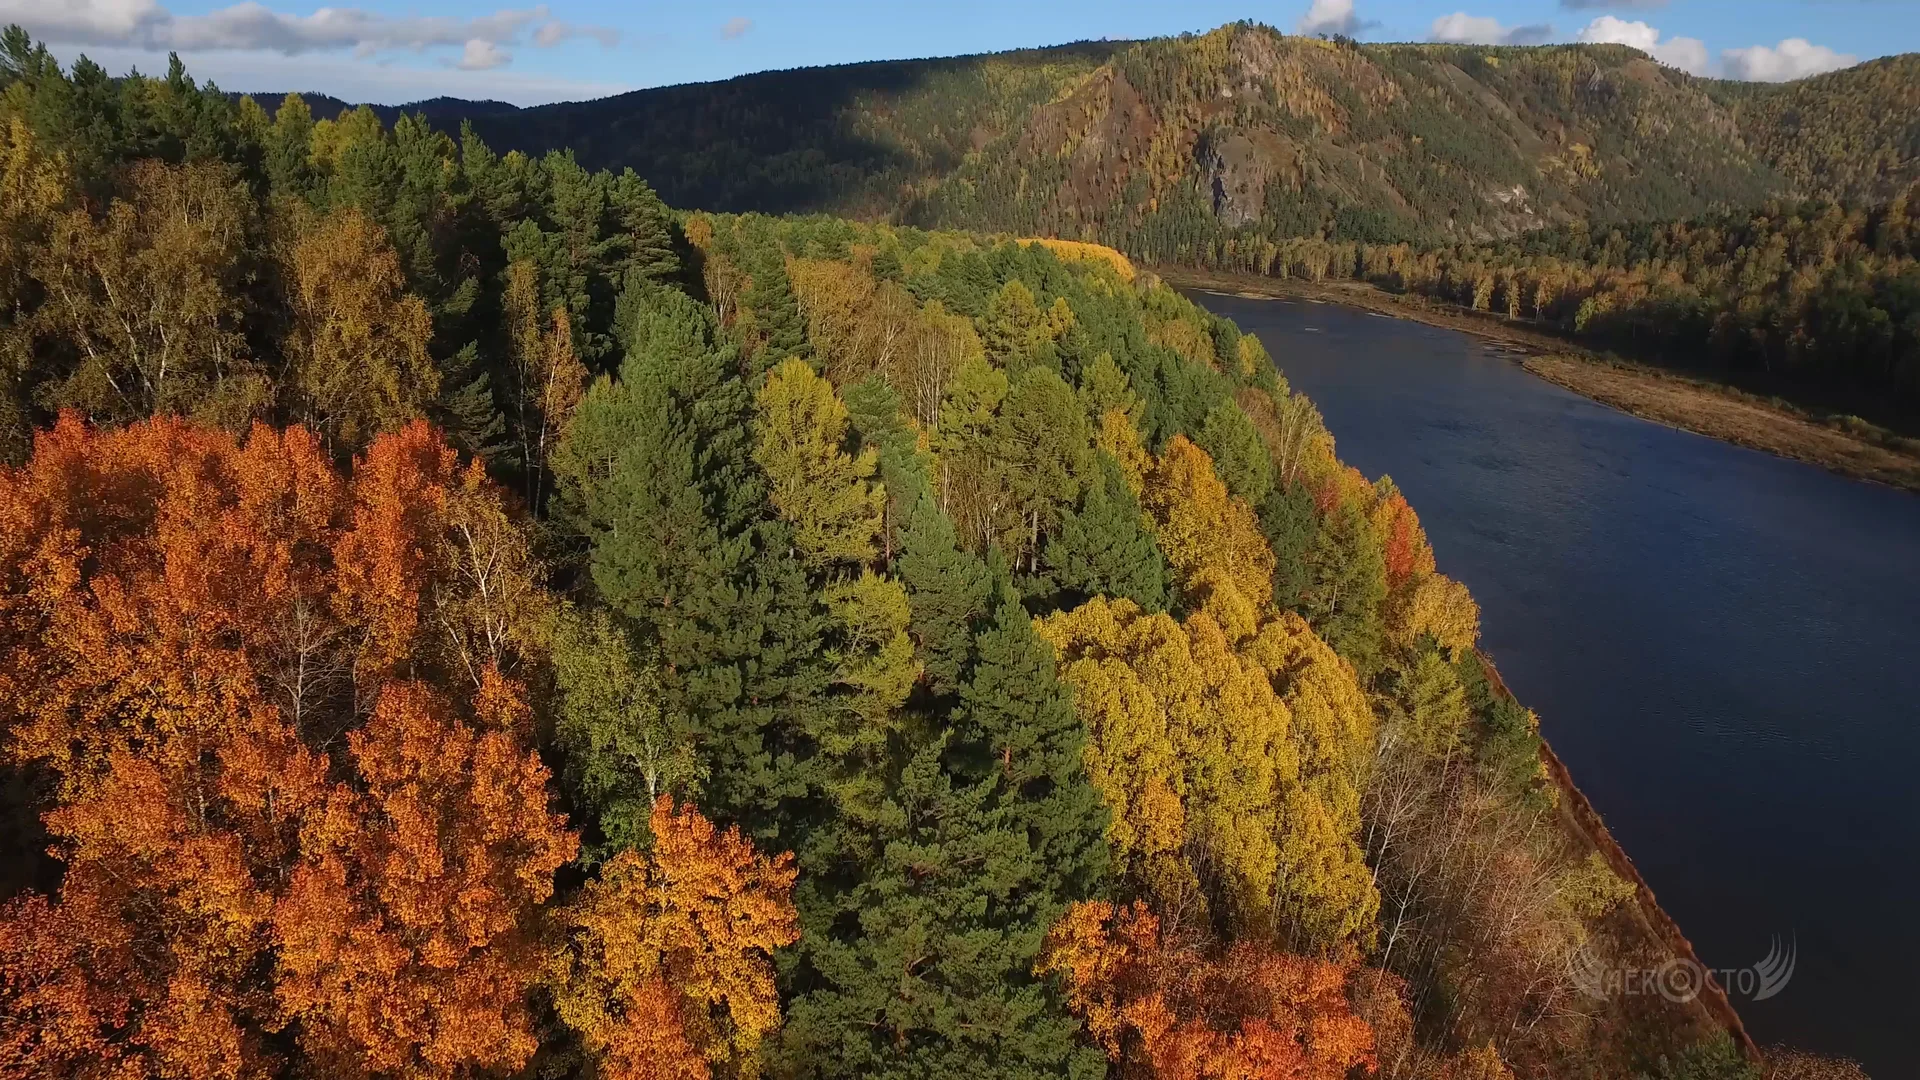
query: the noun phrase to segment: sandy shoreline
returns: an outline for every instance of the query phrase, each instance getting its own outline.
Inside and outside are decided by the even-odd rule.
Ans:
[[[1156,268],[1155,272],[1174,285],[1214,290],[1253,299],[1286,298],[1328,301],[1476,335],[1516,351],[1516,360],[1536,375],[1628,414],[1782,457],[1803,461],[1846,476],[1920,492],[1920,445],[1870,430],[1865,435],[1782,403],[1654,367],[1604,358],[1559,338],[1482,312],[1471,312],[1415,296],[1399,296],[1363,283],[1314,283],[1175,268]]]

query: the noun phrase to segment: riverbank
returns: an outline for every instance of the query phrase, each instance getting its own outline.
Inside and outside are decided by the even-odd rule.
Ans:
[[[1723,384],[1595,353],[1560,337],[1487,312],[1472,311],[1419,296],[1392,293],[1360,282],[1321,283],[1165,267],[1154,271],[1176,286],[1214,290],[1251,298],[1285,298],[1337,303],[1471,334],[1513,351],[1518,362],[1532,373],[1582,395],[1635,416],[1820,467],[1847,476],[1920,492],[1920,440],[1904,438],[1853,417],[1820,416],[1775,398],[1760,397]]]
[[[1655,1023],[1669,1023],[1697,1033],[1724,1032],[1748,1061],[1764,1067],[1764,1057],[1712,969],[1700,960],[1692,944],[1669,913],[1660,906],[1653,891],[1548,742],[1540,740],[1541,762],[1549,783],[1557,790],[1558,823],[1577,851],[1599,853],[1616,875],[1634,886],[1634,900],[1611,915],[1606,926],[1620,959],[1637,961],[1646,971],[1663,971],[1676,964],[1688,965],[1699,977],[1694,994],[1676,1002],[1667,998],[1641,1003],[1653,1012]],[[1479,662],[1496,695],[1515,700],[1489,656],[1477,650]]]

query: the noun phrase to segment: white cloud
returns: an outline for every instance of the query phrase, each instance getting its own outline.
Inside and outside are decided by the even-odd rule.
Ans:
[[[1545,23],[1512,27],[1503,26],[1495,18],[1470,15],[1464,12],[1456,12],[1436,19],[1430,28],[1429,39],[1436,42],[1495,45],[1519,45],[1538,44],[1552,39],[1553,28]]]
[[[608,27],[576,26],[553,20],[545,4],[525,9],[506,9],[475,17],[395,17],[360,8],[320,8],[310,15],[287,14],[250,0],[202,15],[176,15],[151,0],[0,0],[0,23],[17,22],[34,35],[55,45],[116,45],[153,50],[268,50],[288,57],[310,52],[349,51],[360,58],[391,51],[451,47],[469,51],[472,41],[500,47],[518,43],[530,30],[535,45],[552,46],[574,37],[587,36],[611,45],[619,33]]]
[[[0,0],[0,23],[19,23],[40,39],[60,44],[91,45],[109,45],[143,41],[151,35],[154,28],[169,21],[172,16],[151,0]]]
[[[515,69],[465,70],[452,64],[412,65],[354,59],[350,54],[318,52],[289,57],[266,51],[218,51],[185,58],[195,79],[211,79],[227,91],[277,95],[290,91],[325,93],[346,101],[399,105],[439,96],[501,100],[524,106],[604,97],[635,89],[629,83],[573,78],[520,71]],[[90,48],[87,53],[110,72],[166,70],[166,53],[117,47]]]
[[[1725,50],[1722,55],[1727,76],[1731,78],[1758,81],[1787,81],[1852,66],[1858,62],[1857,56],[1837,52],[1827,47],[1813,44],[1802,38],[1789,38],[1772,47],[1758,45],[1746,48]]]
[[[1353,0],[1313,0],[1308,10],[1297,23],[1297,33],[1304,35],[1354,35],[1364,26],[1355,13]]]
[[[488,71],[503,67],[510,63],[512,58],[511,54],[496,44],[476,38],[470,40],[465,44],[462,55],[452,66],[468,71]]]
[[[725,40],[736,40],[750,31],[754,25],[752,20],[744,17],[735,17],[728,20],[721,28],[719,32],[721,37]]]
[[[604,47],[611,48],[620,41],[620,31],[610,27],[591,25],[579,25],[553,20],[540,25],[533,34],[533,44],[543,48],[553,47],[573,38],[580,37],[592,38]]]
[[[1658,29],[1643,21],[1627,21],[1611,15],[1603,15],[1595,19],[1578,34],[1577,40],[1584,43],[1619,43],[1641,50],[1660,62],[1696,75],[1708,74],[1711,66],[1706,45],[1698,39],[1685,37],[1663,37]]]
[[[1696,75],[1719,75],[1727,78],[1755,81],[1786,81],[1847,67],[1857,63],[1859,58],[1798,38],[1789,38],[1772,47],[1762,45],[1723,50],[1718,65],[1711,60],[1705,44],[1698,39],[1683,37],[1663,37],[1660,31],[1643,20],[1628,21],[1608,14],[1596,18],[1579,33],[1577,40],[1589,43],[1618,43],[1637,48],[1661,62]]]

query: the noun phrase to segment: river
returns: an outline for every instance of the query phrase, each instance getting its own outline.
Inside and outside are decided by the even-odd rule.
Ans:
[[[1728,990],[1756,1039],[1856,1057],[1881,1080],[1915,1075],[1920,1007],[1920,629],[1920,497],[1628,416],[1538,378],[1472,336],[1338,306],[1196,293],[1193,299],[1260,337],[1292,385],[1318,403],[1343,459],[1371,477],[1390,474],[1421,516],[1442,571],[1467,583],[1483,610],[1483,645],[1517,697],[1540,714],[1543,732],[1709,967],[1740,970],[1762,961],[1775,937],[1798,946],[1791,982],[1766,1002]]]

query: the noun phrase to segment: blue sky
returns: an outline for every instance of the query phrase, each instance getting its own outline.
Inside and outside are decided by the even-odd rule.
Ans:
[[[1666,63],[1702,74],[1769,79],[1796,77],[1891,53],[1920,49],[1920,2],[1905,0],[1316,0],[1263,3],[1228,0],[965,0],[949,3],[822,0],[818,2],[549,0],[548,4],[494,8],[436,0],[369,0],[322,8],[275,0],[234,3],[199,0],[0,0],[0,22],[20,22],[67,60],[83,51],[113,71],[162,69],[168,49],[179,50],[194,75],[240,91],[314,90],[357,101],[400,103],[440,94],[496,98],[522,104],[594,97],[636,88],[714,79],[771,68],[987,51],[1104,37],[1133,38],[1203,30],[1237,19],[1257,19],[1289,32],[1345,31],[1365,40],[1513,42],[1607,40],[1637,45]]]

